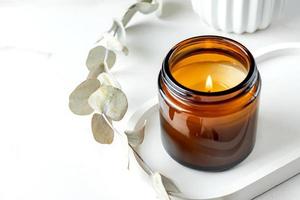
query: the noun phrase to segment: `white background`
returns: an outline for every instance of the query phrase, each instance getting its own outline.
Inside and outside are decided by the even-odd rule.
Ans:
[[[0,200],[17,200],[54,199],[58,200],[95,199],[107,200],[114,199],[155,199],[155,194],[151,187],[136,173],[130,174],[125,171],[124,155],[110,147],[97,144],[94,140],[90,130],[90,116],[84,117],[73,115],[68,109],[68,95],[78,83],[84,80],[88,72],[84,64],[87,53],[91,46],[110,25],[112,17],[120,17],[122,12],[135,0],[65,0],[61,1],[15,0],[0,0],[0,90],[1,94],[0,107]],[[300,2],[296,0],[288,0],[285,15],[268,29],[254,34],[235,35],[218,32],[202,24],[192,9],[189,1],[171,0],[165,2],[164,16],[159,20],[155,15],[144,16],[138,13],[127,30],[127,42],[130,52],[128,57],[120,56],[113,70],[129,99],[129,111],[120,126],[124,127],[128,118],[134,109],[157,93],[156,81],[162,60],[167,52],[175,43],[192,36],[204,34],[215,34],[227,36],[242,42],[252,51],[269,44],[292,41],[300,42]],[[296,176],[288,181],[260,196],[258,200],[283,199],[300,199],[300,177]]]

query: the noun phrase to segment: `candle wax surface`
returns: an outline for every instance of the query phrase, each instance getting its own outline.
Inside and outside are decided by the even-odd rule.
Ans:
[[[247,75],[247,71],[241,62],[229,56],[215,53],[204,53],[202,54],[197,54],[186,58],[175,64],[171,69],[171,73],[177,82],[186,87],[193,90],[205,92],[217,92],[227,90],[236,86],[244,80]],[[210,82],[208,85],[208,81]]]

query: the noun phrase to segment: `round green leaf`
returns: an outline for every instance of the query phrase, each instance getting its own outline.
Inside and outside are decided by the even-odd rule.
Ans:
[[[100,74],[98,78],[99,82],[100,80],[101,85],[110,85],[117,88],[121,89],[121,87],[119,83],[111,74],[104,72]]]
[[[96,46],[90,50],[87,58],[86,63],[87,66],[90,71],[94,71],[98,69],[99,72],[99,69],[102,73],[104,70],[104,62],[106,51],[107,51],[106,63],[107,63],[108,68],[112,68],[116,60],[116,55],[113,51],[109,50],[102,46]]]
[[[101,87],[90,96],[88,102],[91,107],[96,111],[100,113],[104,113],[106,116],[115,121],[118,121],[122,119],[126,112],[128,107],[128,103],[126,95],[118,88],[116,88],[110,85],[102,85]]]
[[[113,141],[114,136],[114,132],[113,130],[108,123],[104,118],[103,115],[95,113],[92,118],[92,122],[91,124],[93,135],[96,141],[102,144],[111,144]]]
[[[117,121],[121,120],[124,116],[128,108],[128,103],[126,95],[123,92],[123,91],[117,88],[115,88],[111,86],[106,86],[107,90],[109,88],[113,88],[113,93],[112,91],[111,98],[106,103],[103,110],[105,115],[109,117],[111,119],[115,121]]]
[[[69,99],[69,107],[71,111],[75,114],[82,115],[87,115],[92,113],[93,111],[93,109],[89,106],[88,101],[88,99],[92,93],[93,93],[100,87],[100,83],[99,80],[95,79],[89,79],[87,80],[86,80],[77,86],[74,91],[70,94]]]
[[[144,14],[149,14],[153,12],[158,9],[158,5],[159,7],[158,3],[153,3],[143,2],[139,2],[137,3],[136,4],[136,9],[140,12]]]

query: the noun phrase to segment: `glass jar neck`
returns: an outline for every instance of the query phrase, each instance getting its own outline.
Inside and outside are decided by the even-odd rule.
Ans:
[[[170,50],[163,62],[162,69],[159,77],[159,88],[163,84],[175,98],[178,98],[183,101],[187,101],[197,103],[216,103],[229,100],[237,97],[249,91],[260,78],[253,56],[243,45],[233,40],[218,36],[199,36],[182,41]],[[222,52],[222,54],[230,56],[241,62],[247,71],[247,74],[243,81],[237,85],[224,91],[212,92],[205,92],[191,89],[179,83],[172,75],[171,70],[174,65],[183,59],[191,55],[200,54],[207,51],[212,52]]]

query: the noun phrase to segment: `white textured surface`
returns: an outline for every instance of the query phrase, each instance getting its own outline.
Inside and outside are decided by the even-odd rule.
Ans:
[[[281,15],[284,7],[285,0],[192,0],[194,10],[198,13],[201,19],[207,24],[217,29],[222,30],[226,32],[242,33],[247,32],[251,33],[257,30],[267,28],[277,17]]]
[[[0,88],[1,94],[0,115],[1,119],[0,132],[0,200],[83,200],[103,200],[154,200],[155,195],[152,189],[137,176],[132,179],[121,170],[120,157],[108,147],[96,144],[91,133],[89,117],[74,116],[68,109],[68,95],[77,84],[86,77],[87,73],[84,63],[90,45],[110,26],[112,17],[119,17],[126,6],[135,1],[113,0],[76,0],[70,5],[71,0],[42,1],[32,0],[16,1],[0,1]],[[285,16],[267,29],[253,34],[235,35],[218,32],[200,23],[199,17],[193,12],[189,1],[169,0],[166,4],[165,13],[162,20],[158,20],[154,15],[146,16],[138,15],[130,24],[127,36],[130,52],[129,57],[119,57],[114,71],[129,98],[129,113],[126,117],[124,124],[134,109],[157,93],[156,82],[162,59],[171,46],[185,38],[203,34],[220,34],[240,41],[252,50],[274,43],[293,41],[300,41],[300,0],[287,0],[288,9]],[[256,199],[263,200],[298,200],[300,196],[300,177],[298,176]],[[138,189],[130,189],[130,185],[135,185]],[[48,57],[49,51],[52,56]],[[299,95],[296,91],[294,95]]]

